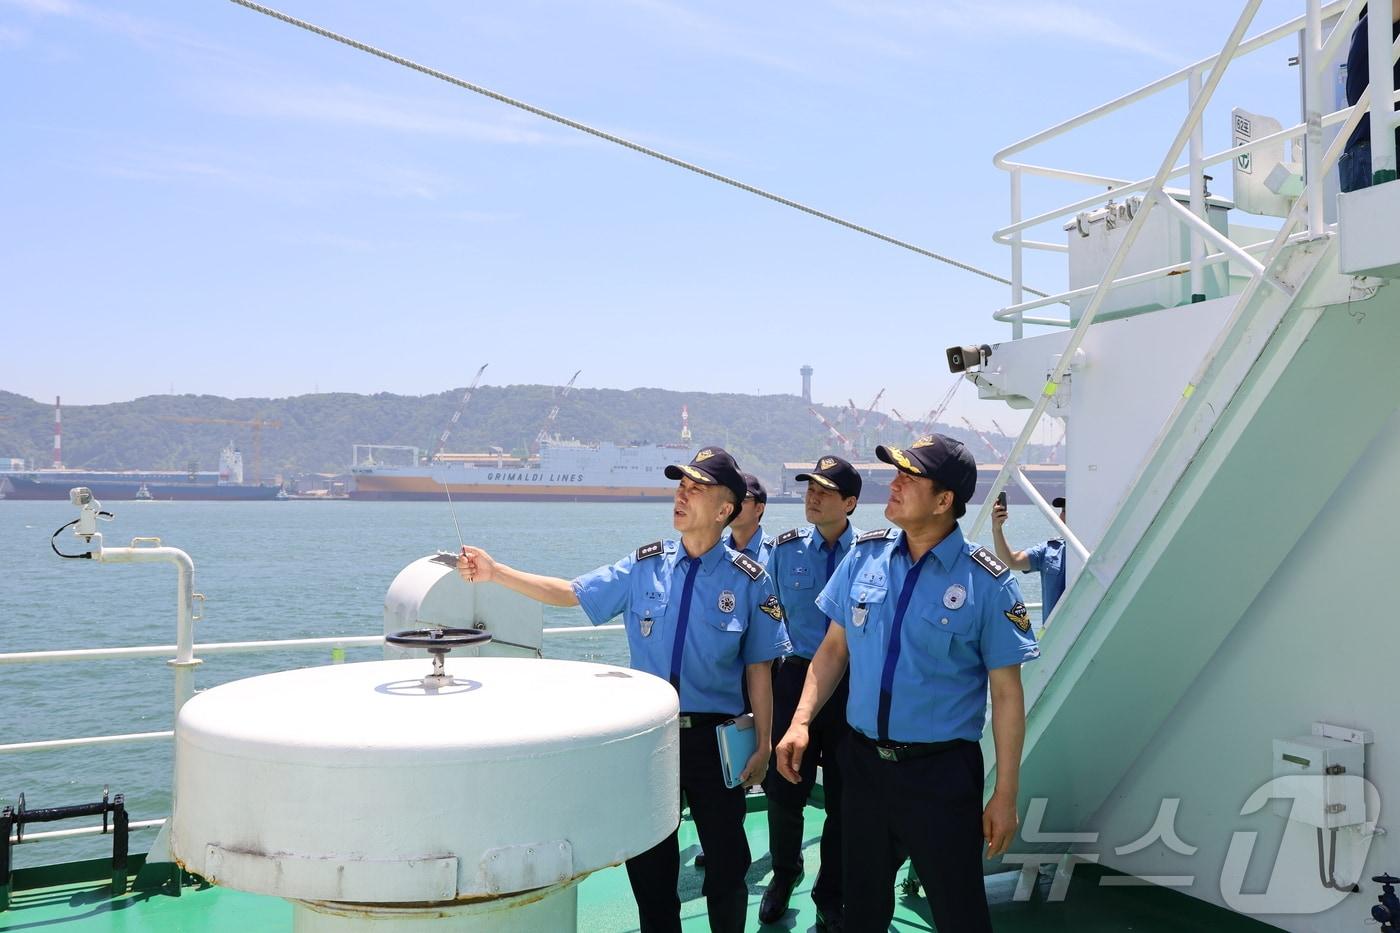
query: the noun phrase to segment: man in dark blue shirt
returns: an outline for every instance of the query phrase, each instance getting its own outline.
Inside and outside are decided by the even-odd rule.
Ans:
[[[1370,116],[1368,112],[1361,120],[1356,129],[1348,139],[1338,165],[1342,192],[1371,186],[1373,178],[1370,139]],[[1354,106],[1369,83],[1368,14],[1363,14],[1352,35],[1346,66],[1346,96],[1348,104]],[[1400,0],[1391,0],[1392,42],[1400,35]],[[1391,92],[1400,82],[1400,63],[1396,63],[1393,70]],[[1400,148],[1400,127],[1396,127],[1397,148]]]

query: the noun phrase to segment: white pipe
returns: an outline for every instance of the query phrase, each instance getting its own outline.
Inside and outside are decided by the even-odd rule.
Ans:
[[[1306,24],[1304,45],[1305,50],[1301,63],[1304,73],[1304,90],[1306,134],[1305,157],[1305,181],[1307,185],[1308,232],[1311,240],[1323,237],[1325,224],[1323,179],[1320,172],[1323,150],[1323,131],[1321,119],[1323,48],[1320,0],[1307,0]]]
[[[1204,220],[1206,215],[1203,155],[1204,147],[1202,122],[1198,121],[1191,134],[1189,145],[1190,193],[1190,211],[1195,216]],[[1190,231],[1189,265],[1190,275],[1190,300],[1194,302],[1205,299],[1204,278],[1205,241],[1193,227]],[[1188,98],[1192,105],[1200,94],[1201,86],[1201,74],[1199,69],[1193,69],[1188,80]]]
[[[130,547],[105,548],[102,543],[102,535],[93,535],[92,558],[105,563],[171,563],[177,567],[177,640],[175,658],[168,663],[174,670],[176,716],[185,702],[193,695],[193,671],[201,662],[193,656],[193,580],[194,566],[190,556],[180,549],[161,545],[158,538],[134,538]],[[140,542],[155,542],[148,546]]]
[[[101,745],[135,743],[165,739],[173,736],[173,731],[166,731],[85,737],[70,739],[46,740],[0,745],[0,754],[17,753],[60,749],[65,748]]]
[[[1023,249],[1021,231],[1012,234],[1011,249],[1011,297],[1013,306],[1021,304],[1024,300],[1023,285]],[[1010,173],[1010,182],[1011,186],[1010,199],[1011,220],[1013,225],[1020,221],[1022,206],[1022,176],[1020,168],[1013,168]],[[1023,321],[1018,314],[1011,319],[1013,341],[1023,337]]]
[[[1371,168],[1374,181],[1381,182],[1395,179],[1397,165],[1393,130],[1395,115],[1390,101],[1393,96],[1394,84],[1392,67],[1388,63],[1393,61],[1391,19],[1385,12],[1383,2],[1373,2],[1368,18],[1369,87],[1372,91],[1370,108]]]
[[[1059,517],[1058,512],[1047,502],[1021,469],[1017,468],[1013,475],[1020,487],[1048,520],[1052,526],[1075,552],[1082,562],[1088,562],[1090,552]]]
[[[113,831],[110,827],[106,829],[99,825],[86,827],[31,833],[26,833],[20,841],[21,844],[89,835],[110,835]],[[163,818],[150,820],[129,822],[127,826],[128,831],[142,829],[155,828],[163,825],[167,820]]]

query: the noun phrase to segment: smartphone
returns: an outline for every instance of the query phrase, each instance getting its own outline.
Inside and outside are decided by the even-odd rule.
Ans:
[[[1005,490],[1002,490],[998,495],[997,500],[997,504],[1002,507],[1005,508],[1007,504],[1007,494]]]

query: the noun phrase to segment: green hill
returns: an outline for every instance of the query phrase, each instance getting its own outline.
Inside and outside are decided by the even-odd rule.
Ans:
[[[280,427],[261,430],[262,474],[268,478],[313,472],[340,472],[349,468],[352,444],[415,445],[429,452],[457,409],[462,388],[428,396],[321,394],[278,399],[184,395],[149,396],[122,403],[63,407],[63,458],[66,466],[96,469],[182,469],[196,461],[202,469],[215,469],[220,449],[231,440],[244,452],[248,480],[254,479],[252,430],[242,425],[181,423],[170,418],[280,421]],[[579,389],[560,400],[558,389],[544,385],[478,387],[447,443],[448,451],[486,451],[492,444],[517,453],[529,448],[554,403],[561,405],[552,433],[583,440],[672,442],[679,439],[682,405],[688,406],[694,442],[726,446],[746,468],[766,479],[776,478],[783,460],[812,460],[835,446],[799,396],[718,394],[647,389]],[[0,458],[16,457],[44,467],[51,462],[53,406],[0,390]],[[907,443],[911,432],[896,421],[873,413],[859,442],[866,457],[874,443]],[[967,430],[940,425],[938,430],[969,442],[981,460],[986,450]],[[843,430],[855,440],[854,417],[847,411]],[[816,406],[830,421],[838,420],[840,409]],[[1009,450],[1010,439],[997,443]]]

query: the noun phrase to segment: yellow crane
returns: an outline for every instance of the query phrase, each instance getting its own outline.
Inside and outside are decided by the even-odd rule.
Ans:
[[[280,429],[282,425],[281,421],[264,419],[243,420],[176,416],[161,416],[160,420],[186,424],[226,425],[250,428],[252,436],[253,456],[253,484],[260,484],[262,479],[261,466],[261,433],[263,429]]]

